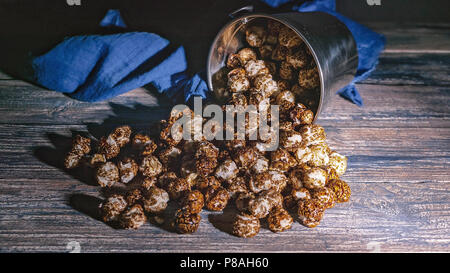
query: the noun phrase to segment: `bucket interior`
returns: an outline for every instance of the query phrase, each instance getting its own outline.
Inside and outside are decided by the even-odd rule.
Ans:
[[[231,95],[231,91],[227,87],[227,73],[233,69],[227,66],[227,61],[230,54],[235,54],[244,48],[250,48],[255,51],[259,60],[263,60],[270,67],[272,77],[278,84],[280,92],[287,90],[291,91],[295,96],[295,102],[303,104],[311,110],[316,117],[320,102],[322,81],[316,59],[312,53],[310,47],[298,33],[298,32],[283,22],[268,15],[249,15],[232,21],[221,30],[214,41],[210,51],[208,62],[208,83],[213,92],[217,103],[221,104],[225,104]],[[283,28],[289,29],[302,42],[297,46],[291,46],[284,38],[282,46],[280,43],[280,33],[275,31],[278,24]],[[252,29],[263,30],[267,33],[261,46],[251,46],[247,41],[247,33],[251,33]],[[291,67],[292,73],[286,73],[287,67]],[[286,52],[286,58],[281,58]],[[283,53],[276,55],[280,51],[285,53]],[[283,29],[283,34],[287,31]],[[288,43],[289,47],[284,46]]]

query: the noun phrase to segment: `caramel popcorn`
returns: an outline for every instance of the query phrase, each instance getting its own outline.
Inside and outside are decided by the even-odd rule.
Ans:
[[[344,156],[334,151],[330,153],[329,158],[329,166],[333,168],[338,176],[342,176],[346,171],[347,167],[347,157]]]
[[[280,45],[284,46],[288,48],[291,48],[299,46],[303,43],[302,39],[291,29],[287,27],[281,27],[279,33],[278,40],[280,44]]]
[[[336,201],[340,203],[349,201],[351,193],[351,189],[345,181],[338,179],[333,179],[328,182],[327,187],[333,191],[335,193],[336,197]]]
[[[125,229],[137,229],[143,225],[147,220],[147,218],[141,205],[137,204],[136,204],[122,212],[122,213],[120,217],[120,222],[121,226]]]
[[[191,186],[187,180],[183,178],[177,178],[175,179],[174,179],[168,184],[166,189],[171,199],[175,200],[181,197],[185,192],[190,191],[191,187]]]
[[[241,92],[237,93],[233,93],[230,101],[229,102],[230,105],[238,106],[239,105],[245,107],[248,105],[248,101],[246,96],[242,93]]]
[[[128,143],[130,142],[131,130],[132,129],[128,126],[126,125],[116,128],[114,131],[111,135],[114,140],[115,140],[117,144],[120,148],[124,146]]]
[[[168,193],[164,190],[155,186],[152,186],[145,194],[143,200],[143,206],[146,212],[151,213],[160,213],[165,210],[169,201],[169,197]]]
[[[245,214],[238,214],[235,219],[233,225],[233,234],[239,237],[248,238],[253,237],[259,233],[260,227],[260,223],[259,219],[251,215]]]
[[[266,32],[264,28],[260,26],[250,26],[246,31],[246,40],[249,45],[253,47],[260,47],[265,41],[267,33]]]
[[[327,175],[327,181],[329,181],[335,179],[339,179],[339,177],[336,171],[333,167],[329,166],[326,166],[325,171],[326,169]]]
[[[304,125],[300,130],[300,134],[301,133],[303,139],[303,143],[308,146],[318,144],[324,143],[326,138],[326,135],[324,130],[321,126],[314,124]]]
[[[280,67],[279,72],[279,76],[281,79],[288,80],[292,80],[294,76],[294,73],[293,66],[289,63],[285,61],[282,61]]]
[[[143,195],[141,190],[137,188],[138,189],[134,189],[127,192],[125,198],[128,204],[129,205],[133,205],[139,203],[140,205],[143,198]]]
[[[196,169],[196,173],[197,173],[201,176],[206,176],[214,172],[214,171],[217,166],[218,162],[217,163],[217,158],[213,157],[199,157],[201,158],[197,158],[195,162]]]
[[[320,80],[318,72],[316,68],[311,68],[313,69],[301,69],[299,72],[298,78],[298,82],[299,86],[303,88],[310,89],[318,87],[320,84]]]
[[[271,59],[275,61],[283,61],[285,60],[287,55],[290,54],[290,50],[288,48],[281,45],[277,45],[273,51],[272,52]]]
[[[228,192],[225,188],[221,187],[216,188],[210,187],[205,192],[205,201],[206,207],[208,210],[215,211],[222,211],[226,206],[230,197],[229,193]]]
[[[192,214],[199,213],[201,212],[204,205],[204,197],[202,193],[198,190],[194,190],[192,191],[186,192],[182,199],[181,204],[185,210]]]
[[[250,60],[246,63],[245,67],[245,71],[247,74],[247,76],[253,79],[254,78],[257,76],[262,75],[269,74],[269,71],[265,64],[265,62],[261,60]]]
[[[308,55],[305,50],[299,50],[297,51],[296,51],[292,54],[288,54],[286,57],[286,62],[290,64],[293,68],[298,69],[302,69],[308,66],[309,62],[309,58]]]
[[[319,200],[323,205],[326,209],[334,207],[336,200],[336,195],[332,189],[325,187],[325,188],[317,189],[312,191],[312,198]]]
[[[254,147],[246,147],[239,149],[234,155],[234,160],[237,164],[238,166],[243,167],[245,166],[250,167],[255,163],[259,156],[258,152],[257,151]]]
[[[304,199],[310,199],[311,197],[310,191],[308,189],[301,187],[303,188],[293,189],[292,188],[291,194],[296,201]],[[320,188],[319,191],[321,190]]]
[[[195,182],[196,182],[195,187],[201,191],[203,192],[209,188],[213,188],[215,189],[221,186],[221,184],[217,178],[213,176],[207,176],[205,177],[201,177],[197,178]]]
[[[249,188],[252,192],[257,193],[261,192],[262,191],[271,189],[273,187],[272,178],[272,174],[267,171],[268,172],[264,172],[256,174],[253,179],[249,182]]]
[[[107,137],[102,137],[99,142],[98,148],[98,152],[105,155],[106,159],[110,159],[115,157],[119,154],[120,150],[120,147],[112,135],[110,135],[106,138]]]
[[[246,63],[251,60],[256,60],[257,58],[257,56],[254,50],[250,48],[243,48],[237,53],[240,61],[241,66],[245,66]]]
[[[260,193],[260,195],[264,195],[269,201],[272,207],[272,208],[277,207],[283,207],[283,200],[284,198],[280,191],[279,191],[276,189],[271,189],[273,190],[266,191],[262,193]]]
[[[236,78],[228,82],[229,90],[230,88],[231,92],[242,92],[247,91],[250,87],[250,83],[247,77],[239,77],[241,78]]]
[[[249,104],[251,105],[255,105],[259,111],[265,111],[265,110],[270,102],[270,100],[266,99],[263,93],[259,92],[250,92],[249,97]]]
[[[114,163],[110,162],[106,162],[98,167],[96,171],[96,175],[95,176],[98,183],[101,187],[110,187],[119,181],[119,171],[117,167]]]
[[[227,67],[233,69],[239,67],[241,65],[241,61],[239,57],[239,54],[231,54],[228,56],[227,63]]]
[[[277,80],[278,90],[289,90],[291,87],[290,83],[288,82],[290,81],[284,80],[279,80],[278,82]]]
[[[306,188],[311,189],[316,189],[325,187],[325,186],[327,179],[327,172],[323,169],[318,167],[314,167],[309,170],[306,170],[303,176],[303,183]]]
[[[284,173],[278,171],[272,170],[271,170],[268,172],[271,177],[272,184],[270,188],[268,189],[272,189],[278,192],[280,192],[286,187],[288,179],[284,174]]]
[[[66,156],[64,160],[64,164],[65,168],[70,169],[72,169],[78,167],[79,163],[81,160],[83,156],[75,152],[71,151]]]
[[[251,214],[252,215],[258,218],[264,218],[266,217],[273,206],[271,202],[267,196],[263,194],[260,194],[254,199],[250,201],[248,205],[248,209]]]
[[[267,219],[268,225],[269,225],[269,229],[274,232],[281,232],[287,230],[291,228],[293,223],[293,219],[287,211],[282,208],[278,207],[274,207],[271,211]]]
[[[314,199],[301,199],[298,203],[298,211],[297,209],[299,221],[305,226],[311,228],[316,227],[320,222],[323,217],[324,213],[324,207],[322,203],[318,200]]]
[[[179,160],[182,152],[179,148],[172,146],[170,146],[162,150],[158,153],[158,157],[161,163],[166,166],[172,166],[179,163]]]
[[[147,156],[142,159],[142,160],[141,164],[139,168],[143,175],[149,177],[155,176],[159,174],[163,171],[163,167],[161,163],[156,156]]]
[[[143,189],[148,190],[152,187],[156,185],[157,181],[157,177],[140,177],[140,185]]]
[[[269,74],[262,74],[264,75],[260,75],[256,76],[253,82],[253,86],[254,86],[253,90],[257,92],[262,94],[264,98],[268,98],[269,97],[278,90],[277,82],[273,80],[271,75]]]
[[[75,135],[77,136],[73,139],[72,144],[71,152],[81,155],[85,155],[89,153],[91,150],[91,140],[90,138],[86,138],[79,135]]]
[[[160,140],[161,140],[169,145],[174,146],[175,146],[181,141],[182,137],[182,130],[184,129],[180,126],[175,136],[173,136],[171,131],[173,123],[162,120],[160,124],[161,125]],[[151,151],[153,147],[151,145],[149,148],[150,152]],[[147,154],[151,154],[152,153],[146,152]]]
[[[248,191],[248,187],[245,178],[241,176],[237,176],[229,182],[226,188],[230,195],[230,198],[235,198],[238,194],[243,193],[247,193]]]
[[[163,188],[167,189],[167,188],[170,184],[171,183],[178,178],[176,174],[173,172],[166,172],[164,173],[158,177],[158,185]]]
[[[218,166],[215,172],[215,177],[216,177],[220,180],[224,181],[228,181],[234,178],[235,178],[239,171],[237,166],[235,162],[230,159],[226,159],[222,164]]]
[[[261,58],[266,59],[270,57],[274,48],[273,45],[269,44],[265,44],[258,48]]]
[[[199,214],[191,213],[185,209],[183,208],[179,209],[176,213],[175,224],[176,230],[180,233],[184,234],[187,233],[192,233],[196,232],[199,226],[201,220],[201,216]]]
[[[120,181],[125,184],[129,182],[137,175],[139,168],[138,164],[132,159],[127,157],[120,161],[119,161],[117,165],[119,170],[120,177]]]
[[[297,103],[290,111],[289,116],[292,121],[294,126],[304,125],[309,124],[311,124],[314,118],[314,115],[312,111],[307,109],[306,106],[300,103]]]
[[[210,158],[215,157],[213,158],[217,158],[219,154],[219,149],[216,147],[210,142],[206,141],[201,141],[203,142],[198,142],[196,147],[197,149],[195,155],[196,158],[206,157]]]
[[[252,166],[251,169],[255,174],[262,173],[268,170],[269,166],[269,160],[266,158],[262,156],[258,156],[258,157],[255,162]]]
[[[280,145],[287,149],[292,149],[300,147],[302,144],[302,135],[299,133],[295,131],[284,131],[280,132]]]
[[[315,167],[319,167],[328,165],[329,161],[329,153],[330,151],[328,147],[325,143],[324,143],[316,145],[312,145],[309,147],[311,155],[307,163],[311,166]]]
[[[299,189],[303,187],[303,181],[302,183],[303,177],[303,170],[300,168],[293,168],[289,173],[288,175],[289,179],[289,185],[294,189]]]
[[[294,157],[286,150],[282,148],[279,148],[278,150],[271,152],[271,163],[269,169],[283,172],[287,171],[292,167],[294,167],[297,163]]]
[[[119,217],[123,210],[124,211],[128,204],[127,203],[125,199],[122,195],[114,194],[107,198],[100,206],[100,213],[103,221],[106,222],[116,221],[120,218]]]
[[[98,167],[98,165],[102,163],[106,163],[106,158],[104,154],[94,153],[96,154],[91,155],[87,157],[88,161],[88,165],[91,167]]]
[[[291,109],[295,104],[295,96],[292,92],[288,90],[284,90],[277,95],[276,99],[276,103],[281,106],[284,104],[288,103],[292,105]]]

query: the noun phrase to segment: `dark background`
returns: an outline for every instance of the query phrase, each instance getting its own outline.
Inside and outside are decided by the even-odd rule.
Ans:
[[[22,73],[23,64],[28,56],[41,54],[47,51],[67,36],[80,34],[97,33],[105,34],[120,31],[116,29],[100,29],[98,24],[108,9],[113,8],[120,9],[130,29],[143,31],[154,32],[168,39],[175,45],[185,45],[191,72],[195,72],[203,68],[210,43],[219,29],[229,20],[227,14],[239,7],[252,3],[256,5],[258,11],[269,12],[289,11],[292,5],[288,3],[275,11],[255,0],[192,0],[188,1],[178,0],[147,1],[143,0],[81,0],[81,6],[69,6],[65,0],[0,0],[0,69],[17,76]],[[430,0],[426,1],[416,0],[403,1],[399,0],[380,0],[382,5],[368,5],[366,0],[337,0],[337,11],[360,22],[371,22],[376,21],[397,22],[407,24],[449,21],[450,0]],[[297,4],[305,1],[296,1]]]

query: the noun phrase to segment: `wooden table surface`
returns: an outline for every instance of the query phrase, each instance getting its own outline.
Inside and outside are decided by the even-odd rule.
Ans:
[[[95,219],[90,209],[98,203],[99,188],[80,174],[63,171],[61,161],[71,134],[78,131],[88,131],[95,137],[121,123],[145,129],[152,121],[162,119],[170,108],[168,102],[142,87],[105,103],[85,103],[73,100],[59,93],[45,90],[0,73],[0,252],[67,252],[70,245],[79,242],[81,252],[112,252],[133,251],[156,252],[220,252],[239,251],[243,252],[362,251],[400,252],[421,251],[450,251],[450,25],[440,24],[428,25],[420,24],[407,26],[377,23],[369,25],[387,36],[387,45],[376,71],[358,87],[366,105],[360,108],[337,96],[332,104],[317,122],[326,128],[330,146],[349,157],[348,170],[344,177],[352,189],[351,201],[328,210],[320,226],[311,230],[295,223],[290,231],[277,234],[263,228],[257,237],[249,239],[238,238],[228,234],[232,213],[202,213],[202,221],[197,233],[190,235],[179,235],[149,224],[136,231],[116,230]]]

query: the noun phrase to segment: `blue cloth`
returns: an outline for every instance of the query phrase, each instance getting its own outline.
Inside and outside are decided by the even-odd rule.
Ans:
[[[108,27],[112,26],[117,27],[126,28],[126,25],[121,15],[119,10],[111,9],[112,10],[108,10],[107,13],[100,23],[100,26],[104,27]]]
[[[67,38],[47,53],[32,59],[32,67],[34,72],[33,81],[49,89],[66,93],[73,98],[84,101],[98,101],[107,99],[148,84],[152,84],[159,91],[174,99],[181,99],[186,102],[193,96],[200,96],[205,98],[210,94],[205,79],[205,73],[201,72],[191,77],[185,73],[188,65],[183,47],[173,48],[167,40],[155,34],[140,32],[130,32],[119,34],[78,36]],[[383,37],[335,12],[335,0],[318,0],[305,3],[300,6],[294,6],[294,10],[303,12],[314,11],[323,11],[333,15],[346,24],[352,32],[358,45],[359,61],[358,71],[355,80],[347,87],[339,91],[341,95],[357,104],[362,106],[362,100],[353,84],[365,78],[375,68],[379,53],[383,49],[384,43]],[[125,28],[126,25],[118,10],[110,10],[99,24],[107,28],[112,26]],[[276,7],[292,0],[262,0],[271,6]]]

